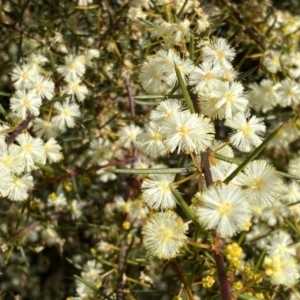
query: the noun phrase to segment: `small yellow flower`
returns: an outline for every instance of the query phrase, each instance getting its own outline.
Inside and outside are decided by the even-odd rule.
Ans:
[[[243,288],[243,283],[241,281],[237,281],[233,283],[233,288],[235,291],[239,290]]]
[[[124,221],[122,225],[123,229],[126,230],[130,229],[131,225],[129,221]]]
[[[202,283],[203,287],[206,288],[210,288],[214,285],[215,281],[215,279],[211,276],[207,276],[203,278]]]

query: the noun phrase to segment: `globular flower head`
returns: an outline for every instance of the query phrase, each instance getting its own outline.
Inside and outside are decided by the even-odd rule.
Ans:
[[[296,261],[293,257],[284,258],[278,254],[266,256],[263,263],[264,268],[267,276],[269,276],[272,284],[275,285],[284,285],[288,287],[292,286],[296,283],[300,276],[299,267]]]
[[[64,65],[61,66],[57,68],[57,71],[64,76],[65,81],[70,82],[82,77],[84,75],[85,71],[84,59],[79,55],[80,56],[77,56],[73,54],[69,54],[65,56],[64,61]]]
[[[56,125],[60,130],[64,131],[67,128],[65,127],[72,128],[75,126],[75,118],[80,117],[80,113],[79,106],[75,103],[68,100],[61,103],[57,102],[54,104],[54,108],[57,115],[55,116],[51,119],[52,123]]]
[[[120,141],[123,147],[128,148],[129,148],[135,143],[136,137],[142,131],[140,127],[133,124],[131,124],[127,126],[124,126],[120,132]]]
[[[163,210],[173,209],[176,205],[176,199],[171,190],[170,186],[174,180],[174,175],[168,174],[151,174],[148,178],[144,180],[141,187],[143,191],[143,197],[147,205],[156,210],[162,209]]]
[[[161,132],[160,128],[157,123],[151,122],[145,126],[145,132],[139,133],[136,138],[136,144],[138,148],[142,150],[145,154],[155,158],[155,157],[160,156],[166,154],[167,150],[163,142],[164,137],[165,136],[161,134]]]
[[[266,132],[266,127],[260,118],[256,118],[256,116],[252,116],[248,119],[244,113],[240,112],[233,116],[233,118],[226,120],[225,125],[232,128],[237,131],[230,135],[230,143],[238,149],[243,152],[247,152],[251,151],[254,146],[256,147],[260,145],[262,141],[262,135]]]
[[[179,153],[182,150],[188,153],[191,152],[198,154],[205,151],[210,144],[214,137],[215,130],[213,125],[209,119],[197,114],[192,114],[188,111],[183,111],[174,114],[167,120],[162,124],[161,131],[166,137],[164,142],[166,147],[172,152],[177,148]]]
[[[158,122],[160,126],[163,121],[165,121],[170,118],[174,114],[183,110],[183,105],[182,101],[177,100],[173,99],[169,99],[164,101],[163,101],[151,112],[150,117],[151,121]]]
[[[293,242],[293,241],[290,235],[286,232],[282,230],[281,230],[274,232],[270,238],[267,247],[267,251],[268,255],[280,255],[283,259],[287,258],[291,256],[295,256],[296,252],[296,248],[292,246]]]
[[[31,115],[38,116],[40,113],[40,107],[42,103],[41,98],[36,94],[34,90],[31,90],[28,92],[24,90],[17,90],[16,92],[10,100],[10,107],[12,111],[17,113],[17,116],[24,120],[28,114],[33,114]]]
[[[238,187],[225,185],[224,183],[216,186],[211,186],[201,194],[201,205],[196,208],[196,214],[201,225],[207,229],[215,229],[218,235],[223,238],[231,237],[235,234],[245,229],[249,224],[251,216],[251,210],[249,205],[242,190]]]
[[[279,175],[277,174],[275,169],[264,160],[256,160],[249,163],[242,172],[241,172],[235,177],[233,181],[234,183],[243,187],[247,198],[250,204],[254,207],[264,208],[272,203],[280,194],[281,189],[282,185],[282,181]]]
[[[231,64],[230,62],[234,59],[235,55],[235,50],[229,46],[225,38],[217,38],[216,40],[211,42],[210,45],[205,46],[202,50],[204,58],[204,61],[211,62],[215,64],[218,64],[229,67]]]
[[[232,118],[235,113],[239,112],[243,112],[247,109],[248,101],[245,97],[244,89],[242,85],[238,82],[222,82],[219,86],[212,91],[210,97],[215,101],[215,107],[217,110],[219,118],[224,118],[228,119]]]
[[[180,249],[184,244],[187,239],[186,233],[188,229],[188,225],[182,221],[182,220],[177,214],[172,211],[163,212],[157,213],[151,216],[142,229],[143,241],[145,248],[153,255],[161,259],[170,259],[174,257],[179,253]]]

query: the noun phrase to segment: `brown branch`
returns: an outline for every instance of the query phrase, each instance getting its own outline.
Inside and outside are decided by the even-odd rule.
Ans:
[[[227,279],[226,271],[224,263],[224,258],[223,254],[219,251],[221,245],[219,239],[214,252],[214,259],[215,259],[218,276],[220,293],[222,300],[231,300],[232,296],[231,287]],[[210,186],[213,182],[210,167],[209,158],[211,150],[208,147],[206,151],[201,153],[201,167],[206,183],[206,187]],[[194,105],[195,111],[200,114],[200,108],[198,104],[197,99],[192,92],[192,98]],[[213,235],[216,239],[216,234],[213,230]]]
[[[47,43],[44,39],[42,39],[38,36],[34,34],[27,31],[19,26],[15,24],[7,24],[3,22],[0,22],[1,25],[7,28],[22,34],[27,37],[34,40],[43,46],[49,48],[51,52],[63,57],[67,54],[57,50],[56,48],[49,45]]]
[[[180,279],[183,285],[188,296],[188,299],[190,300],[194,300],[194,298],[192,292],[187,283],[184,277],[184,275],[181,270],[176,260],[174,259],[172,259],[171,262],[173,267],[179,276]]]
[[[121,300],[125,299],[124,295],[125,283],[126,283],[123,278],[125,262],[126,262],[126,257],[127,251],[126,240],[127,239],[123,238],[121,240],[118,257],[118,279],[116,292],[116,296],[117,300]]]
[[[7,145],[9,145],[13,143],[18,135],[22,133],[23,130],[27,129],[27,128],[29,124],[35,117],[33,115],[29,114],[26,118],[26,119],[21,122],[13,131],[6,141]]]
[[[19,230],[13,234],[6,240],[0,243],[0,247],[12,240],[13,240],[19,237],[19,236],[23,236],[27,234],[33,230],[43,222],[45,222],[57,219],[62,213],[57,213],[57,212],[52,214],[49,217],[36,221],[32,223],[28,226],[20,230]]]
[[[47,184],[51,182],[54,182],[64,180],[68,178],[76,177],[82,174],[86,174],[86,173],[113,166],[117,166],[126,164],[135,160],[136,160],[136,156],[132,156],[130,157],[120,161],[112,161],[107,164],[100,166],[94,166],[90,168],[77,171],[69,171],[68,173],[58,176],[53,177],[37,183],[34,186],[34,188],[36,188],[45,184]]]
[[[131,89],[130,82],[128,76],[126,76],[125,79],[125,85],[129,99],[130,108],[131,116],[134,117],[135,115],[135,104]]]
[[[230,285],[227,279],[226,271],[224,263],[224,258],[223,254],[219,251],[217,250],[221,247],[220,242],[219,240],[218,243],[214,252],[214,259],[215,259],[218,276],[220,292],[222,300],[231,300],[232,298],[232,294]],[[201,153],[201,162],[202,168],[207,186],[209,186],[213,183],[210,169],[209,160],[210,149],[207,149],[206,152]],[[216,238],[216,234],[214,231],[213,234]]]

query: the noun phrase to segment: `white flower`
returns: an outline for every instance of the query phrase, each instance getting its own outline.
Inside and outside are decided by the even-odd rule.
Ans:
[[[114,180],[117,178],[116,174],[107,170],[107,169],[111,169],[111,167],[103,167],[98,170],[97,170],[96,174],[99,176],[99,180],[102,182],[106,182]],[[101,160],[97,163],[99,163],[99,166],[104,166],[109,164],[109,161],[105,160]]]
[[[51,121],[61,130],[65,130],[66,127],[71,128],[75,127],[75,118],[79,117],[80,116],[80,112],[79,107],[76,103],[71,102],[68,100],[62,103],[56,102],[54,105],[54,109],[57,114],[56,116],[52,117]]]
[[[253,146],[257,147],[261,144],[262,140],[261,135],[265,134],[266,128],[261,118],[257,118],[256,116],[252,116],[249,120],[244,113],[240,112],[233,116],[233,118],[226,120],[225,125],[232,128],[237,131],[230,135],[230,140],[231,144],[241,151],[244,152],[248,152],[252,150]]]
[[[280,255],[283,259],[287,258],[291,256],[295,256],[296,254],[296,248],[292,246],[293,242],[293,241],[290,235],[286,232],[282,230],[281,230],[274,232],[269,240],[266,250],[267,250],[267,254],[272,256],[275,255]]]
[[[58,135],[59,131],[59,129],[58,127],[54,125],[52,121],[48,121],[40,118],[36,118],[33,122],[34,123],[33,128],[34,133],[39,137],[43,137],[43,136],[48,139],[52,137],[54,138]]]
[[[295,157],[297,158],[294,158],[289,161],[288,168],[288,173],[296,175],[299,175],[300,167],[300,157]]]
[[[263,267],[265,268],[265,272],[267,276],[270,276],[271,282],[274,285],[284,285],[290,287],[297,283],[300,276],[299,269],[299,265],[293,257],[284,258],[278,254],[276,255],[266,256],[263,263]]]
[[[184,223],[181,218],[171,211],[156,213],[150,217],[142,229],[143,241],[145,248],[153,255],[161,259],[169,259],[174,257],[178,254],[180,249],[184,244],[187,239],[186,233],[188,229],[188,225]]]
[[[90,145],[90,156],[95,163],[99,163],[103,161],[103,160],[107,161],[107,159],[111,159],[113,155],[113,149],[111,144],[108,139],[104,139],[100,137],[100,138],[93,140]]]
[[[26,174],[20,177],[14,176],[13,177],[12,184],[8,192],[8,197],[10,200],[17,201],[22,201],[27,199],[28,197],[28,193],[33,187],[33,178],[30,174]]]
[[[0,150],[2,146],[6,145],[5,138],[6,140],[7,135],[10,131],[10,127],[5,124],[1,125],[0,126]]]
[[[271,50],[272,51],[268,51],[268,52],[265,56],[263,62],[263,64],[270,73],[276,73],[281,70],[281,66],[280,59],[281,54],[279,51],[275,51]]]
[[[248,100],[244,97],[245,95],[243,86],[238,82],[223,82],[217,86],[210,94],[211,98],[215,98],[216,102],[215,106],[218,110],[218,115],[227,119],[232,118],[233,114],[237,112],[244,112],[246,109],[248,104]]]
[[[130,148],[135,142],[137,134],[141,133],[141,128],[132,124],[123,127],[120,133],[120,141],[123,147],[128,148]]]
[[[15,174],[19,174],[23,172],[25,168],[26,164],[26,162],[24,154],[21,147],[17,145],[13,144],[9,145],[7,145],[0,147],[0,162],[4,165],[11,170],[11,172]]]
[[[40,66],[43,66],[48,60],[45,56],[39,53],[33,53],[31,54],[25,58],[25,60],[30,67],[39,71]]]
[[[249,105],[255,109],[257,111],[267,112],[268,111],[278,104],[279,100],[278,92],[279,84],[275,84],[272,80],[266,79],[265,79],[261,81],[259,85],[255,83],[254,84],[250,84],[249,86],[251,90],[249,94],[248,95],[249,101]]]
[[[93,3],[93,0],[79,0],[77,2],[79,7],[80,6],[87,6],[89,4]]]
[[[62,153],[60,152],[62,148],[57,142],[54,138],[50,138],[44,145],[44,150],[47,160],[48,158],[49,163],[57,162],[61,160],[63,157]]]
[[[166,65],[162,65],[163,61],[164,61],[166,56],[159,57],[156,59],[159,65],[163,68],[165,76],[166,76],[164,79],[169,86],[173,87],[177,81],[177,77],[175,69],[175,65],[176,65],[180,72],[185,85],[187,85],[187,80],[188,76],[194,72],[195,67],[193,62],[189,59],[184,59],[186,60],[181,59],[178,55],[173,52],[173,54],[169,49],[168,56],[169,60],[167,64]]]
[[[43,141],[39,138],[34,138],[30,136],[30,135],[26,133],[21,133],[23,134],[18,135],[16,139],[20,146],[26,162],[25,170],[29,172],[30,171],[35,168],[34,166],[34,162],[43,162],[45,159],[44,145]]]
[[[134,21],[138,21],[139,17],[141,19],[146,19],[147,17],[147,13],[140,7],[130,7],[127,14],[127,18],[130,20]]]
[[[143,191],[142,194],[145,201],[147,205],[148,205],[155,210],[160,210],[158,209],[166,210],[174,208],[176,205],[176,199],[172,192],[170,185],[173,183],[175,176],[170,174],[151,174],[148,178],[144,180],[141,187]]]
[[[141,150],[147,155],[154,158],[158,156],[162,156],[166,154],[167,150],[163,142],[164,136],[165,135],[162,135],[160,131],[160,127],[155,123],[153,122],[149,122],[151,123],[145,125],[145,132],[139,133],[136,137],[136,146]]]
[[[144,201],[141,196],[140,198],[134,199],[128,199],[123,210],[124,212],[126,209],[126,213],[128,213],[128,216],[131,221],[137,220],[144,219],[146,218],[149,211],[149,210],[144,202]]]
[[[230,62],[234,59],[235,55],[235,50],[228,45],[227,41],[223,38],[217,38],[215,41],[211,42],[211,44],[204,47],[203,48],[202,50],[204,58],[204,61],[209,62],[211,62],[215,64],[219,64],[228,67],[232,66]]]
[[[17,113],[17,116],[24,120],[29,112],[31,115],[38,116],[40,113],[40,107],[42,103],[41,98],[36,94],[34,90],[29,90],[31,91],[27,92],[24,90],[17,90],[10,100],[10,107],[12,111]]]
[[[63,88],[62,94],[67,94],[72,96],[70,100],[74,100],[74,96],[76,96],[76,99],[80,102],[82,102],[86,97],[88,93],[88,89],[87,89],[86,85],[82,84],[80,79],[76,79],[76,80],[68,82],[68,85]]]
[[[206,61],[204,61],[199,67],[195,67],[194,71],[190,74],[189,79],[189,84],[191,85],[195,85],[195,91],[199,93],[202,89],[206,88],[210,89],[219,84],[221,81],[222,76],[224,72],[220,65],[213,65],[213,64]]]
[[[300,201],[300,186],[298,182],[296,181],[292,181],[287,184],[284,185],[282,191],[281,198],[283,202],[289,204],[294,203]]]
[[[177,100],[173,99],[167,99],[169,100],[162,101],[155,109],[151,111],[150,116],[150,120],[156,122],[160,125],[164,121],[170,118],[174,114],[183,110],[183,105],[182,101]]]
[[[196,14],[198,14],[198,18],[196,18],[197,22],[196,32],[199,34],[200,34],[206,30],[210,25],[209,19],[209,15],[204,12],[201,8],[199,8],[194,10],[197,12],[200,12]]]
[[[275,226],[277,224],[281,224],[284,222],[284,218],[288,217],[290,213],[289,208],[281,202],[282,201],[277,200],[270,206],[266,207],[262,210],[260,218],[264,221],[271,227]]]
[[[274,200],[279,197],[281,191],[282,185],[282,181],[279,175],[277,174],[275,169],[264,160],[254,160],[248,164],[242,172],[238,173],[238,175],[233,179],[233,183],[239,185],[243,188],[247,198],[251,205],[255,207],[264,208],[271,205]]]
[[[222,81],[227,82],[232,82],[236,80],[239,74],[232,66],[229,67],[225,66],[223,67],[223,71],[222,78],[221,76]]]
[[[1,176],[0,185],[0,193],[2,197],[3,197],[7,196],[12,185],[12,177],[11,170],[7,167],[4,164],[0,163],[0,172]]]
[[[80,281],[77,281],[76,284],[77,285],[76,292],[81,296],[80,299],[86,299],[94,296],[94,292],[93,289],[89,286],[100,286],[101,284],[102,279],[100,275],[103,270],[101,265],[94,260],[90,261],[88,261],[84,268],[83,272],[81,272],[81,278],[83,278],[84,282]],[[87,282],[88,284],[84,283]]]
[[[152,60],[148,60],[148,62],[144,62],[144,63],[141,68],[139,78],[141,82],[143,89],[149,94],[162,94],[167,93],[168,89],[169,91],[169,86],[167,86],[164,80],[164,74],[162,69],[160,65],[156,62]]]
[[[291,106],[297,106],[300,102],[300,84],[288,78],[279,83],[278,93],[279,101],[279,105],[284,106],[282,107]]]
[[[187,19],[186,19],[178,23],[172,24],[174,35],[174,42],[176,43],[180,43],[189,40],[190,36],[190,31],[189,27],[190,25],[190,21]]]
[[[55,193],[51,193],[48,198],[47,201],[47,206],[56,208],[54,209],[56,210],[60,210],[64,207],[67,206],[67,200],[64,194],[63,193],[59,193],[58,195]]]
[[[39,74],[36,74],[36,75],[32,77],[31,81],[30,81],[28,89],[33,90],[36,94],[38,96],[42,98],[46,98],[48,100],[52,99],[54,95],[54,90],[55,86],[53,81],[50,79],[43,76]]]
[[[215,131],[213,125],[211,124],[209,119],[197,114],[192,114],[188,111],[184,111],[182,112],[178,112],[174,114],[168,119],[164,122],[161,128],[162,134],[166,136],[164,143],[167,148],[172,152],[178,147],[178,153],[182,150],[186,152],[193,152],[198,155],[200,152],[204,152],[211,142],[213,140]]]
[[[152,37],[157,38],[163,38],[166,43],[167,44],[172,45],[175,43],[174,34],[175,27],[170,23],[165,21],[161,19],[160,18],[156,25],[158,26],[154,27],[151,33]]]
[[[67,54],[64,59],[65,63],[64,65],[57,68],[57,71],[64,76],[65,81],[70,82],[82,77],[84,75],[85,71],[85,66],[80,56],[76,56],[73,54]]]
[[[214,182],[217,181],[223,181],[238,167],[236,164],[230,163],[224,161],[218,160],[218,162],[216,165],[212,165],[210,166],[211,170],[212,178]]]
[[[251,217],[251,210],[243,192],[239,187],[233,186],[228,186],[224,184],[222,184],[215,186],[211,186],[201,194],[201,206],[196,207],[196,214],[201,225],[208,229],[215,229],[219,236],[223,238],[231,237],[235,234],[245,229],[249,224]]]
[[[12,72],[11,77],[14,82],[13,84],[16,89],[24,89],[28,88],[33,76],[35,76],[37,72],[36,68],[32,68],[29,64],[24,64],[22,65],[16,65]]]
[[[75,198],[71,203],[70,208],[72,215],[72,219],[79,219],[81,217],[82,213],[81,207],[77,200]]]

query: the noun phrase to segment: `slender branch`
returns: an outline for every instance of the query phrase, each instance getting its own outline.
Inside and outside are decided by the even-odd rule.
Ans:
[[[76,171],[70,171],[67,173],[63,175],[52,177],[54,178],[49,178],[43,181],[36,183],[34,187],[35,188],[49,183],[52,182],[60,181],[65,179],[79,176],[79,175],[88,173],[92,171],[96,171],[100,169],[106,168],[114,166],[123,165],[136,160],[136,156],[132,156],[130,157],[125,159],[121,161],[112,161],[107,164],[99,166],[94,166],[90,168],[87,169],[83,168],[82,170]],[[112,172],[111,170],[108,171]]]
[[[46,222],[57,219],[62,213],[62,212],[57,213],[57,211],[49,216],[40,220],[38,220],[32,223],[28,226],[18,231],[13,234],[6,240],[0,243],[0,247],[17,238],[25,235],[32,231],[38,226],[44,222]]]
[[[220,293],[221,295],[221,300],[231,300],[232,298],[231,288],[226,275],[226,271],[224,263],[224,257],[222,253],[217,249],[220,249],[220,242],[216,235],[216,234],[213,230],[212,233],[218,242],[216,246],[216,251],[214,251],[214,259],[215,259],[218,276]],[[210,167],[209,158],[211,150],[208,147],[205,152],[201,153],[201,167],[206,183],[206,187],[210,186],[213,182]],[[191,86],[189,92],[190,92],[192,101],[195,108],[196,113],[201,113],[197,98],[195,94],[191,92]]]
[[[176,260],[174,259],[172,259],[171,262],[173,267],[178,274],[182,283],[183,284],[189,300],[194,300],[194,298],[191,290],[187,284],[186,279],[185,281],[184,275],[181,270]]]
[[[13,143],[18,135],[22,133],[23,130],[27,129],[27,128],[29,124],[35,117],[33,115],[29,114],[26,118],[26,119],[21,122],[13,131],[6,141],[7,145],[9,145]]]
[[[118,257],[118,279],[116,293],[117,300],[121,300],[125,299],[124,295],[125,283],[126,283],[123,277],[124,271],[124,265],[125,267],[127,249],[126,240],[123,238],[122,237],[120,244],[119,252]]]
[[[29,38],[34,40],[40,44],[45,47],[48,47],[51,51],[52,52],[60,56],[64,57],[67,54],[57,50],[56,48],[49,45],[47,43],[44,39],[42,39],[36,35],[33,34],[27,31],[19,26],[15,24],[7,24],[3,22],[0,22],[1,25],[7,28],[20,33],[28,37]]]
[[[130,82],[128,76],[126,76],[125,79],[125,85],[129,99],[130,108],[131,116],[134,117],[135,115],[135,104],[131,89]]]

